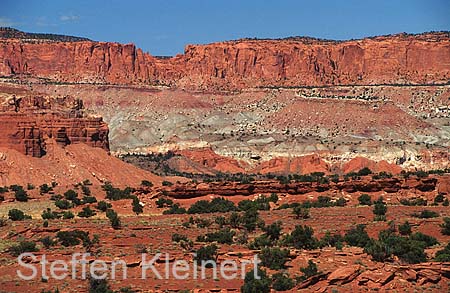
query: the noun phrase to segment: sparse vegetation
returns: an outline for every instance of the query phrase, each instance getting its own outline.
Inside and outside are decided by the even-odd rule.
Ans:
[[[437,212],[429,210],[423,210],[419,213],[413,213],[412,216],[415,217],[424,219],[433,218],[439,217],[439,214]]]
[[[440,225],[441,229],[441,233],[444,235],[450,235],[450,217],[446,217],[442,220],[444,220],[444,223]]]
[[[31,219],[32,217],[28,215],[27,215],[22,211],[18,209],[10,209],[8,213],[8,218],[13,221],[19,221],[27,219]]]
[[[318,268],[316,264],[311,260],[308,260],[308,265],[305,267],[300,268],[300,270],[303,274],[303,275],[299,277],[299,281],[303,281],[309,278],[318,274],[319,274]]]
[[[366,194],[361,194],[358,198],[359,204],[361,205],[365,205],[369,206],[372,205],[372,201],[370,195]]]
[[[8,249],[9,253],[13,256],[18,256],[23,253],[28,252],[34,252],[38,251],[38,249],[35,242],[31,241],[21,241],[17,244],[12,246]]]
[[[110,209],[109,208],[106,212],[106,216],[110,221],[112,228],[117,229],[118,229],[121,227],[121,223],[120,219],[118,215],[114,210]]]
[[[387,206],[383,199],[383,197],[380,197],[379,199],[374,202],[374,205],[373,212],[375,215],[375,220],[378,221],[385,221],[386,219]]]
[[[268,277],[266,272],[258,267],[256,272],[253,270],[247,273],[246,273],[243,286],[241,288],[241,292],[244,293],[270,293],[271,279]],[[255,278],[255,276],[257,276],[260,278]]]
[[[96,215],[95,211],[94,211],[89,207],[83,207],[82,212],[81,210],[78,214],[78,216],[84,218],[88,218],[93,216]]]
[[[274,270],[278,270],[283,269],[285,264],[288,259],[289,255],[290,255],[289,250],[285,249],[281,249],[277,247],[269,248],[271,247],[267,247],[262,249],[260,255],[261,261],[261,265]]]

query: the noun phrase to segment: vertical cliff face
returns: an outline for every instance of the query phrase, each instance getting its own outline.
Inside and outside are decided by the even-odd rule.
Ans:
[[[72,98],[54,99],[33,96],[33,97],[16,98],[14,97],[4,102],[0,114],[1,133],[0,138],[0,147],[5,147],[14,149],[26,155],[37,157],[45,155],[47,149],[46,142],[47,139],[54,139],[56,143],[62,146],[78,143],[84,143],[91,146],[101,148],[109,151],[108,134],[108,125],[99,117],[86,117],[82,111],[82,105],[80,101]]]
[[[131,44],[123,44],[86,41],[61,42],[56,41],[13,39],[0,39],[0,75],[29,74],[58,81],[71,82],[101,82],[125,84],[135,83],[164,84],[195,89],[238,89],[263,86],[310,86],[362,84],[397,84],[410,83],[414,84],[445,83],[450,79],[450,39],[448,33],[430,33],[419,35],[398,35],[340,42],[319,40],[304,38],[293,38],[281,40],[245,40],[216,43],[205,45],[190,45],[186,47],[185,54],[166,59],[159,59],[144,53]]]
[[[180,72],[186,72],[179,82],[187,85],[192,84],[226,86],[230,84],[237,88],[261,86],[286,86],[309,85],[316,86],[327,85],[370,84],[436,83],[447,82],[450,77],[450,43],[448,35],[432,35],[410,36],[399,35],[391,37],[383,37],[343,42],[296,40],[255,40],[228,42],[199,46],[187,46],[185,56],[174,60],[180,68]]]
[[[62,82],[97,82],[120,83],[149,82],[150,71],[148,69],[152,59],[149,55],[143,54],[142,50],[136,49],[134,45],[123,45],[115,43],[80,42],[45,42],[25,43],[20,40],[9,40],[0,42],[0,71],[0,75],[29,74]]]

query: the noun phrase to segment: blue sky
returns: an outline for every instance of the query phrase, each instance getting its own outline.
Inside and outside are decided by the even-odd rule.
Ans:
[[[231,0],[225,1],[187,0],[109,1],[87,0],[0,0],[0,26],[11,26],[29,32],[43,32],[82,36],[101,41],[114,41],[124,43],[133,43],[154,55],[173,55],[183,52],[185,44],[200,44],[246,37],[277,38],[292,36],[308,36],[335,39],[347,39],[402,32],[415,33],[436,30],[450,30],[450,0],[348,0],[325,1],[263,0]]]

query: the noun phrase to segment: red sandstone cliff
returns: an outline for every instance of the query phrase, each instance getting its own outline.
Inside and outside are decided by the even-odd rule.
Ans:
[[[164,84],[197,89],[236,89],[261,86],[282,86],[352,84],[447,83],[450,78],[450,38],[448,33],[428,33],[419,35],[397,35],[339,42],[318,40],[305,38],[295,38],[280,40],[243,40],[201,45],[187,45],[184,55],[166,59],[155,58],[130,44],[107,43],[87,41],[63,42],[39,40],[31,41],[20,39],[0,39],[0,75],[29,74],[58,81],[79,82],[138,83]]]
[[[108,127],[101,117],[89,117],[84,114],[81,101],[69,97],[52,99],[47,97],[37,96],[30,96],[17,98],[15,96],[4,101],[0,113],[0,147],[4,147],[17,150],[23,154],[36,157],[40,157],[47,152],[46,139],[51,138],[55,140],[58,145],[63,146],[81,142],[94,147],[99,147],[109,151],[108,134]]]

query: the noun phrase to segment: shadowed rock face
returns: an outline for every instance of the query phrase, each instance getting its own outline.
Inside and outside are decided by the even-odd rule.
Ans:
[[[83,111],[82,101],[68,97],[55,99],[37,96],[17,98],[15,96],[3,102],[2,109],[0,113],[0,122],[1,128],[0,147],[5,147],[14,149],[26,155],[40,157],[47,153],[46,139],[53,138],[59,146],[65,146],[74,143],[84,143],[91,146],[101,148],[109,151],[108,134],[108,126],[103,121],[101,117],[88,117]]]
[[[0,75],[27,74],[64,82],[101,82],[127,84],[136,83],[165,84],[194,89],[240,89],[252,87],[309,86],[367,84],[423,84],[448,82],[450,75],[450,39],[448,33],[427,33],[419,35],[408,35],[404,34],[339,42],[302,38],[294,38],[279,40],[242,40],[202,45],[188,45],[185,50],[185,54],[169,58],[156,58],[129,44],[108,43],[87,41],[67,42],[57,42],[45,40],[1,39],[0,44]]]

